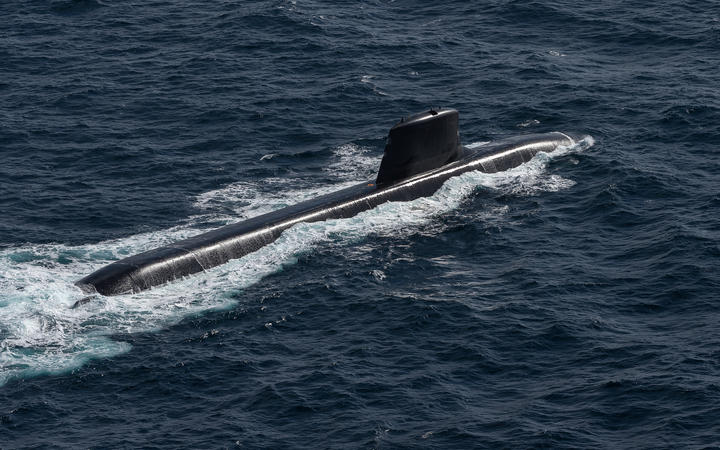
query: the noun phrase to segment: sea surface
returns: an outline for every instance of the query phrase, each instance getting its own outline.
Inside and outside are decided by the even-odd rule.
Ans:
[[[8,0],[0,8],[0,448],[380,448],[720,448],[720,5],[717,0],[678,2],[471,1],[350,1],[48,0],[28,2]],[[389,128],[401,117],[436,106],[459,109],[461,139],[468,147],[522,133],[561,131],[587,134],[585,141],[499,174],[469,173],[447,182],[433,197],[405,203],[389,203],[349,219],[297,225],[262,250],[201,274],[144,293],[103,298],[70,310],[82,294],[73,282],[114,260],[375,178]]]

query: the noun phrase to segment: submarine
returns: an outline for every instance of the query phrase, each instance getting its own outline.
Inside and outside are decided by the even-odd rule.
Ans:
[[[301,222],[313,222],[331,219],[348,218],[387,202],[408,201],[432,195],[450,178],[469,171],[491,173],[508,170],[527,162],[539,152],[549,153],[561,146],[571,146],[579,142],[579,136],[557,132],[522,135],[494,141],[472,149],[461,146],[458,129],[459,115],[458,110],[447,108],[434,108],[402,119],[390,129],[376,179],[325,195],[148,251],[116,261],[86,276],[75,283],[88,296],[76,302],[74,307],[86,302],[98,294],[108,296],[135,293],[198,273],[249,254],[275,241],[283,231]]]

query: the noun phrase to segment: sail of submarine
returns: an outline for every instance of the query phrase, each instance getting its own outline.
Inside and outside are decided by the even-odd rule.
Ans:
[[[118,295],[139,292],[217,266],[255,251],[277,239],[283,231],[300,222],[311,222],[351,217],[386,202],[411,200],[432,195],[450,178],[474,170],[490,173],[508,170],[530,160],[538,152],[551,152],[562,146],[572,146],[578,141],[568,134],[557,132],[524,135],[495,141],[475,149],[465,148],[461,145],[458,130],[459,113],[454,109],[436,108],[403,119],[391,128],[376,180],[364,183],[196,236],[114,262],[80,279],[76,284],[85,294]]]

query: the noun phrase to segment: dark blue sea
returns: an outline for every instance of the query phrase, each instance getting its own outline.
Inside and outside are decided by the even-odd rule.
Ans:
[[[182,0],[47,0],[27,2],[7,0],[0,9],[0,448],[330,448],[427,449],[512,448],[720,448],[720,5],[717,0],[689,2],[529,0],[475,2],[263,0],[241,2]],[[587,134],[581,144],[537,157],[514,170],[490,175],[475,172],[450,180],[434,196],[406,203],[389,203],[349,219],[297,225],[261,251],[195,276],[142,293],[102,298],[70,310],[83,295],[73,282],[114,260],[375,178],[389,128],[403,116],[438,106],[459,109],[461,141],[470,147],[518,134],[558,131]]]

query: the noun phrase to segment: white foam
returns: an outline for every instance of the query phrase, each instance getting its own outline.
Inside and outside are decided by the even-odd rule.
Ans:
[[[475,142],[468,144],[464,145],[465,148],[472,149],[478,148],[482,146],[486,145],[492,141],[477,141],[479,142]]]
[[[364,75],[360,78],[361,83],[367,84],[372,87],[373,92],[377,93],[379,95],[383,96],[387,96],[388,94],[380,89],[374,81],[375,77],[374,75]]]
[[[531,119],[522,122],[516,125],[516,126],[521,128],[525,128],[539,124],[540,124],[540,121],[536,119]]]
[[[93,244],[70,246],[61,244],[25,245],[0,251],[0,385],[13,378],[65,372],[96,358],[113,356],[128,350],[129,344],[109,339],[109,335],[155,330],[174,324],[186,317],[208,311],[232,307],[237,301],[233,294],[295,262],[299,256],[321,244],[345,245],[371,234],[396,236],[398,232],[412,232],[435,217],[458,207],[467,196],[479,187],[501,190],[522,195],[533,195],[541,191],[554,191],[572,186],[574,181],[545,173],[550,158],[592,146],[592,138],[587,138],[576,146],[560,149],[551,155],[540,153],[529,162],[517,168],[497,174],[469,172],[449,180],[433,196],[412,201],[387,203],[351,218],[299,224],[283,233],[278,240],[254,253],[194,276],[138,294],[98,298],[76,309],[69,308],[84,295],[73,285],[77,279],[117,259],[188,237],[203,231],[190,223],[168,229]],[[347,182],[321,187],[309,186],[299,190],[288,189],[277,195],[273,189],[288,187],[283,180],[271,179],[269,190],[261,190],[249,183],[238,183],[198,196],[196,204],[205,210],[204,219],[223,221],[237,220],[227,210],[236,211],[239,217],[246,217],[344,187]],[[329,165],[329,175],[357,180],[371,177],[378,163],[366,149],[350,145],[336,149],[338,163]],[[500,208],[488,212],[488,216],[502,216],[506,209]]]
[[[346,144],[333,149],[332,162],[323,170],[340,182],[322,186],[304,185],[301,189],[297,189],[298,179],[267,178],[260,182],[236,182],[222,188],[204,193],[197,196],[193,205],[207,214],[211,214],[214,221],[235,221],[273,211],[290,205],[357,184],[365,179],[371,180],[379,165],[377,157],[371,154],[370,149],[353,144]],[[193,218],[197,221],[203,219],[202,215]]]

